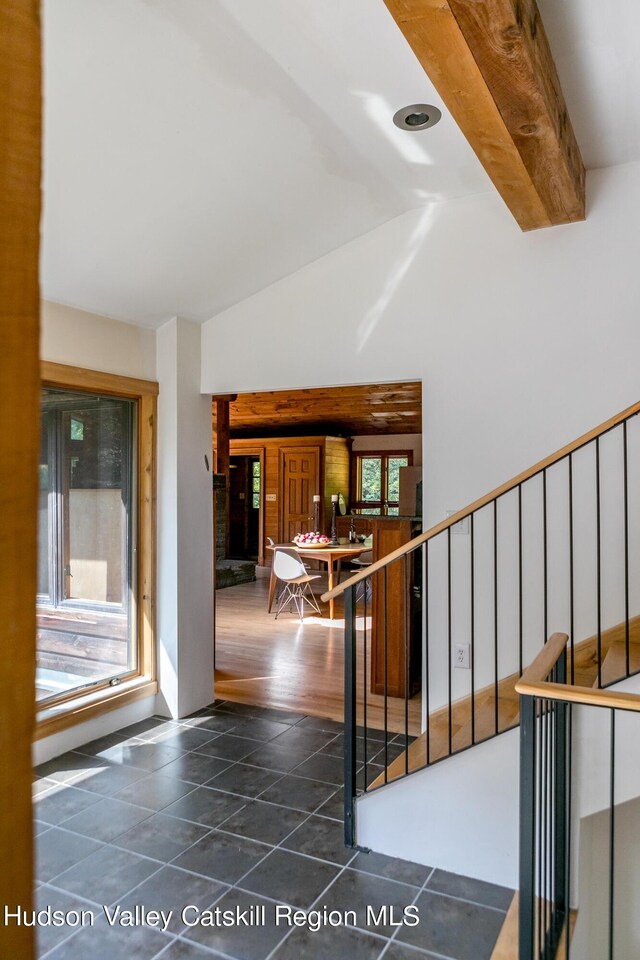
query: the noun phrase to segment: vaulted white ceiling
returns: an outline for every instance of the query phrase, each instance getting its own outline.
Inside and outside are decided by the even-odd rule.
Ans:
[[[45,0],[45,136],[42,288],[44,297],[106,315],[153,326],[176,314],[202,321],[409,208],[494,189],[446,110],[438,127],[407,134],[394,128],[391,117],[398,107],[418,101],[443,105],[380,0],[120,0]],[[640,111],[633,92],[639,89],[640,61],[633,53],[640,13],[630,0],[539,0],[586,166],[601,166],[640,158]]]

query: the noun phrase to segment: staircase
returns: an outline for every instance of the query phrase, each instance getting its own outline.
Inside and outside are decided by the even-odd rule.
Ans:
[[[371,782],[369,789],[381,786],[405,775],[407,764],[411,773],[496,735],[495,726],[495,704],[494,687],[489,685],[475,694],[475,735],[471,728],[471,696],[452,703],[452,741],[450,750],[448,741],[449,723],[449,712],[447,707],[430,714],[428,753],[426,731],[412,741],[406,750],[389,765],[386,771]],[[626,624],[622,623],[601,633],[602,664],[599,679],[598,674],[598,637],[594,636],[574,645],[573,656],[575,683],[582,686],[605,687],[640,672],[640,616],[629,621],[629,653],[627,662]],[[516,673],[498,682],[498,733],[503,733],[519,725],[519,696],[515,688],[521,676]],[[571,671],[572,655],[568,664]]]
[[[356,845],[355,805],[380,789],[396,790],[407,778],[515,729],[521,723],[522,681],[527,663],[539,665],[552,629],[565,630],[568,642],[560,687],[574,689],[563,703],[571,703],[577,691],[593,691],[592,697],[604,697],[604,689],[640,672],[640,552],[637,501],[630,502],[640,460],[640,404],[636,404],[429,530],[324,595],[324,601],[343,595],[345,607],[345,838],[347,845]],[[397,733],[397,723],[390,730],[389,717],[402,715],[402,698],[390,697],[386,679],[387,657],[404,664],[408,675],[411,641],[406,610],[392,608],[387,601],[387,579],[404,577],[405,594],[418,592],[422,609],[423,655],[423,730],[416,739],[409,735],[409,696],[404,694],[404,748],[370,773],[367,746],[370,643],[365,615],[363,631],[356,631],[358,584],[369,579],[374,597],[382,601],[382,622],[374,625],[384,652],[383,728],[386,742]],[[562,931],[540,925],[537,959],[554,957]],[[388,649],[386,626],[393,617],[404,620],[404,650]],[[453,653],[462,645],[468,649],[470,670],[456,669]],[[551,698],[539,701],[539,721],[555,711]],[[521,895],[517,913],[535,909],[535,897]],[[506,955],[507,929],[496,957]],[[563,908],[553,916],[562,916],[565,926],[572,914]],[[415,571],[422,571],[422,583],[417,585]],[[520,960],[535,956],[520,952]]]

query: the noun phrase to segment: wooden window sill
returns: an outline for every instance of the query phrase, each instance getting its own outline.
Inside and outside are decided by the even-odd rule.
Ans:
[[[92,691],[61,703],[45,707],[37,713],[34,740],[38,740],[78,724],[96,718],[111,710],[119,708],[144,698],[157,695],[158,689],[158,682],[147,677],[137,677],[115,686]]]

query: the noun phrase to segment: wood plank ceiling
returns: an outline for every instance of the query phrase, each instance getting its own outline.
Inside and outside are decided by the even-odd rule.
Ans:
[[[421,382],[402,382],[377,385],[364,385],[239,394],[230,404],[230,433],[232,438],[244,438],[273,436],[320,435],[347,436],[422,433]],[[216,437],[216,397],[212,406],[214,433]]]
[[[383,0],[412,49],[521,228],[528,230],[585,219],[585,171],[546,35],[535,0]]]

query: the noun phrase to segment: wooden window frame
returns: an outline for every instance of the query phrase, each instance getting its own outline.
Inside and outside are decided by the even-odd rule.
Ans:
[[[41,387],[63,388],[131,400],[137,404],[138,444],[137,494],[137,581],[136,612],[138,653],[136,673],[113,686],[108,679],[87,689],[72,691],[36,707],[36,740],[140,699],[157,694],[155,636],[156,522],[156,432],[158,383],[45,361],[41,363]]]
[[[354,497],[350,505],[352,511],[378,509],[381,516],[388,515],[388,508],[399,507],[399,501],[391,502],[384,498],[384,493],[388,491],[388,460],[395,457],[407,457],[408,461],[407,466],[413,466],[413,452],[410,448],[400,450],[362,450],[352,451],[351,470],[351,488],[354,492]],[[361,459],[380,458],[382,462],[381,468],[382,472],[382,488],[383,498],[379,501],[367,501],[360,499],[361,493]]]

